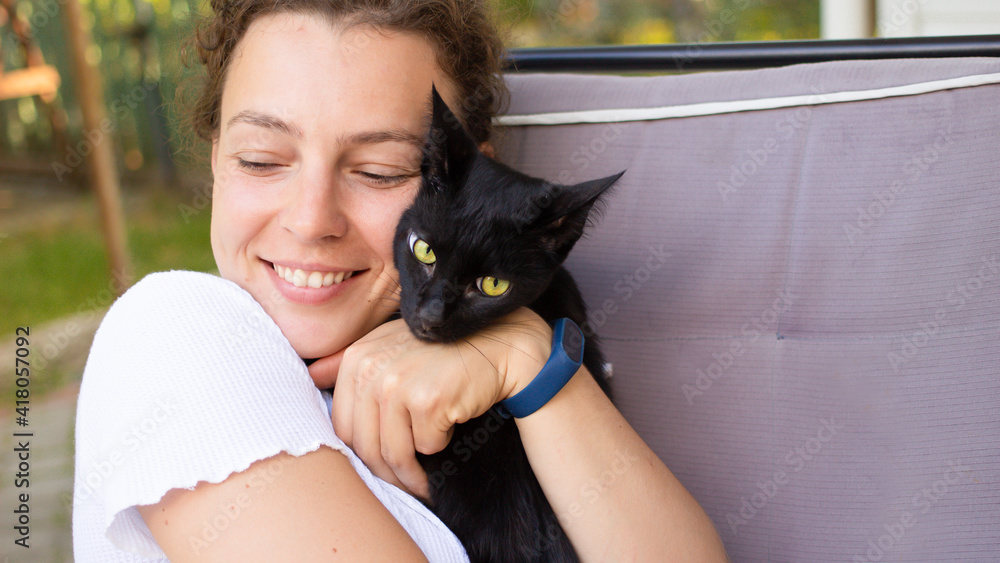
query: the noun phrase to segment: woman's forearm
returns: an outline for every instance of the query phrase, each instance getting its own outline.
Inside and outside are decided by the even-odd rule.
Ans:
[[[660,460],[645,444],[602,392],[585,367],[581,369],[566,386],[542,408],[517,422],[530,463],[562,525],[583,561],[727,561],[724,549],[713,524],[695,500]],[[546,545],[544,536],[539,544]]]

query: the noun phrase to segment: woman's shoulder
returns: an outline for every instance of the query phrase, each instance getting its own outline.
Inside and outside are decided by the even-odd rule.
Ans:
[[[202,272],[179,270],[172,270],[148,274],[130,288],[114,302],[108,314],[117,315],[137,309],[147,311],[151,308],[179,312],[190,310],[204,310],[206,304],[218,304],[222,302],[246,306],[255,304],[252,296],[236,284],[219,276]]]
[[[233,282],[214,275],[200,272],[174,270],[149,274],[134,285],[115,301],[103,319],[95,337],[95,347],[107,342],[120,351],[122,342],[133,342],[144,347],[155,346],[159,343],[172,341],[177,344],[198,342],[209,347],[213,342],[225,344],[228,339],[261,337],[283,341],[278,328],[264,310],[250,294]]]
[[[115,436],[127,434],[133,426],[169,413],[169,426],[178,432],[194,421],[232,433],[237,426],[247,427],[246,413],[252,412],[261,419],[275,421],[289,415],[280,408],[304,413],[315,423],[329,423],[329,416],[303,362],[274,322],[250,295],[231,282],[205,273],[172,271],[145,276],[113,304],[95,335],[85,367],[78,402],[78,429]],[[157,431],[157,436],[166,436],[170,433]],[[194,427],[183,432],[190,436]]]
[[[239,377],[239,370],[260,371],[253,366],[280,364],[282,373],[305,371],[301,361],[275,323],[249,293],[230,281],[209,274],[185,271],[168,271],[148,275],[134,285],[112,305],[95,334],[84,375],[84,383],[115,385],[127,380],[164,378],[187,385],[206,386],[205,375],[212,373],[214,381],[224,376]]]

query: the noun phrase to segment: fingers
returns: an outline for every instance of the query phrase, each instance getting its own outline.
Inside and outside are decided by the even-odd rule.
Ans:
[[[365,463],[372,473],[386,481],[401,488],[405,488],[392,469],[383,457],[383,450],[381,437],[382,433],[380,426],[380,411],[377,399],[369,395],[362,395],[356,399],[354,415],[354,441],[352,447],[354,451]]]
[[[326,389],[334,387],[342,362],[344,349],[332,355],[324,357],[317,360],[308,366],[309,373],[317,388],[322,389]]]
[[[389,370],[389,364],[380,352],[362,345],[344,355],[340,370],[341,376],[334,391],[334,404],[333,419],[335,432],[364,462],[374,475],[410,493],[425,499],[429,498],[429,488],[425,472],[416,460],[409,412],[404,403],[398,400],[401,394],[397,392],[402,379]]]
[[[500,397],[502,377],[497,368],[497,360],[512,347],[505,340],[501,346],[490,335],[470,347],[467,343],[431,344],[416,340],[402,321],[391,321],[384,324],[327,361],[315,363],[314,379],[326,378],[335,382],[332,421],[337,435],[350,447],[375,475],[415,496],[428,499],[430,492],[428,477],[416,457],[417,452],[430,454],[446,449],[453,435],[453,425],[484,413]]]
[[[344,378],[339,377],[332,396],[332,421],[335,433],[347,446],[353,449],[354,435],[354,416],[356,389],[354,374],[355,355],[346,352],[342,355],[343,359],[339,371],[346,373]]]
[[[425,500],[429,500],[430,494],[429,485],[426,473],[415,457],[415,450],[409,411],[401,404],[397,402],[391,402],[380,409],[381,423],[381,456],[396,478],[402,483],[404,489]]]
[[[361,394],[356,400],[354,415],[354,451],[366,464],[373,474],[411,494],[425,499],[429,499],[429,487],[426,475],[415,456],[409,411],[403,403],[395,399],[390,391],[383,395]]]
[[[412,434],[412,445],[416,451],[425,454],[432,454],[445,449],[450,442],[455,427],[440,416],[434,416],[425,408],[410,410]]]

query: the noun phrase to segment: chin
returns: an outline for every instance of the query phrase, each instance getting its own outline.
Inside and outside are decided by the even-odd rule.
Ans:
[[[293,319],[281,321],[276,319],[279,328],[299,357],[306,359],[319,358],[330,355],[341,350],[354,341],[344,336],[340,330],[333,331],[329,325],[323,326],[316,326],[311,322]]]

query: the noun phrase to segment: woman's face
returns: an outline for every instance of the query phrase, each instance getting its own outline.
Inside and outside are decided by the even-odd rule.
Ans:
[[[383,322],[396,307],[397,276],[392,259],[392,242],[397,221],[418,191],[420,162],[432,81],[449,105],[456,107],[452,86],[438,67],[430,42],[413,34],[380,34],[369,28],[340,29],[321,18],[295,14],[263,16],[250,26],[231,60],[221,102],[220,134],[211,151],[214,182],[211,242],[220,274],[248,291],[274,319],[301,358],[316,358],[339,351]]]

